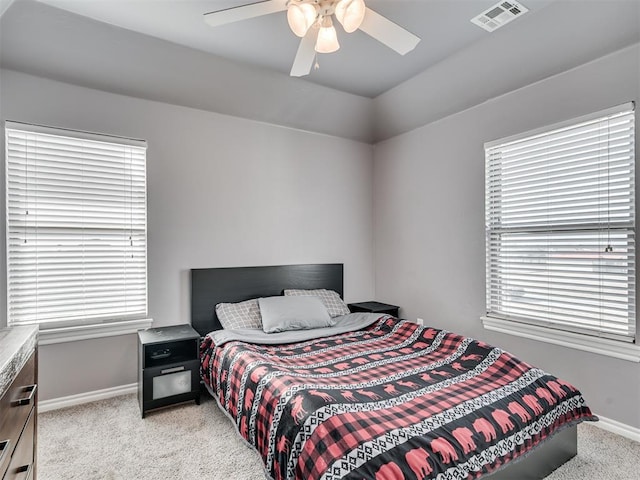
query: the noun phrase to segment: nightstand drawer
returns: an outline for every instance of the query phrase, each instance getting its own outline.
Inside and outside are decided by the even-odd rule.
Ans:
[[[180,363],[144,369],[143,377],[144,403],[149,402],[196,391],[199,389],[199,362],[196,360]]]

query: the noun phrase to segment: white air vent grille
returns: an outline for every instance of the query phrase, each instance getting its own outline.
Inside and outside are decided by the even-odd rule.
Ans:
[[[521,4],[517,2],[509,0],[510,1],[502,1],[491,7],[476,17],[470,20],[471,22],[490,32],[492,32],[498,28],[508,23],[514,19],[529,11],[528,9]]]

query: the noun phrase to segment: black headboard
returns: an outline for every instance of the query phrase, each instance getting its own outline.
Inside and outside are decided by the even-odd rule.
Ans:
[[[222,329],[215,312],[215,304],[222,302],[238,302],[254,298],[281,295],[284,289],[292,288],[305,289],[325,288],[335,290],[343,297],[343,264],[306,264],[302,265],[293,265],[191,269],[191,325],[203,336],[212,331]]]

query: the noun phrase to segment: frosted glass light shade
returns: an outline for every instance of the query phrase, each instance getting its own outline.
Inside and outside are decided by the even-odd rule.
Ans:
[[[342,0],[335,6],[335,16],[342,25],[344,29],[347,33],[352,33],[360,27],[365,16],[366,8],[364,0]]]
[[[338,42],[336,29],[331,25],[327,27],[323,26],[319,31],[317,40],[315,48],[316,52],[321,53],[332,53],[338,50],[340,46]]]
[[[316,9],[312,4],[304,3],[301,4],[291,3],[288,8],[287,15],[287,20],[292,31],[299,37],[304,37],[311,26],[314,22],[317,16]]]

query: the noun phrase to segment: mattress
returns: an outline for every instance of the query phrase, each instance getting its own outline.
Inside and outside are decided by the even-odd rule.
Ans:
[[[201,347],[201,373],[205,383],[237,428],[240,435],[258,451],[263,460],[267,476],[273,479],[377,479],[455,479],[478,478],[526,455],[556,432],[585,420],[598,420],[586,405],[580,392],[570,384],[524,362],[505,351],[482,342],[453,333],[390,317],[369,314],[367,322],[357,322],[347,331],[317,329],[309,335],[319,338],[304,338],[305,332],[296,332],[295,340],[256,333],[249,339],[226,332],[206,336]]]

